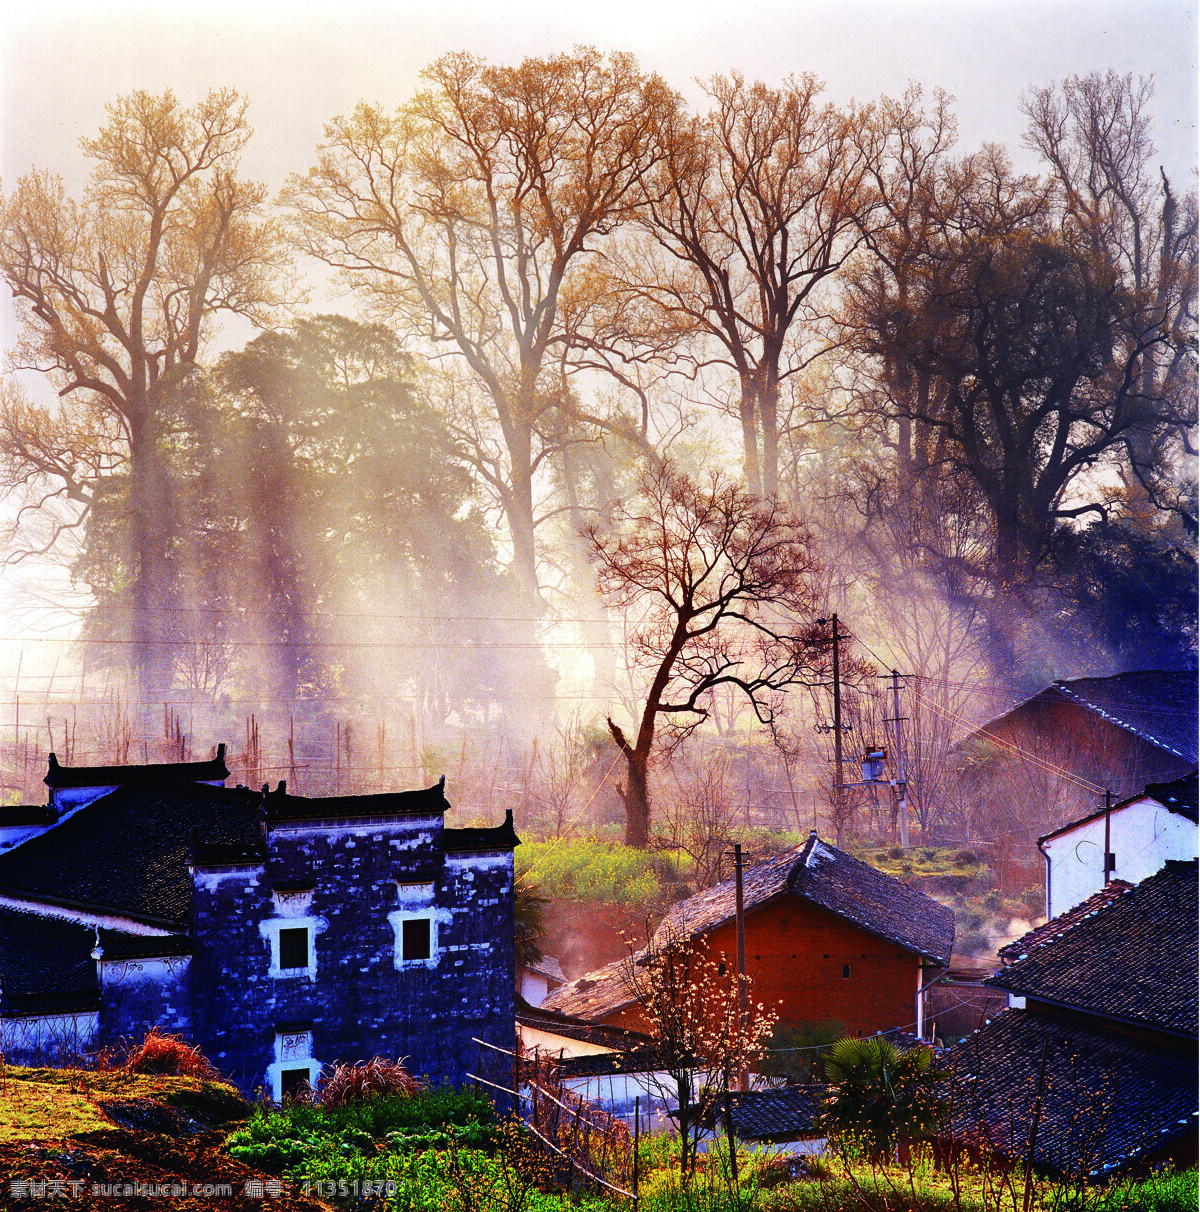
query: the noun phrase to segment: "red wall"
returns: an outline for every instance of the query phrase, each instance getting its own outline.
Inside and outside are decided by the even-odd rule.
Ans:
[[[918,957],[790,894],[746,914],[746,969],[751,978],[750,999],[778,1011],[781,1026],[834,1018],[842,1020],[848,1035],[866,1035],[895,1026],[913,1031],[918,974]],[[730,973],[736,967],[736,927],[731,920],[709,934],[709,955],[718,959],[724,952]],[[643,1027],[637,1006],[616,1012],[600,1021],[633,1028]]]

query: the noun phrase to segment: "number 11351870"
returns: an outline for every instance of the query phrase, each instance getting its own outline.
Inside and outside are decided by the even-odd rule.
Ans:
[[[302,1191],[305,1196],[313,1196],[320,1198],[375,1196],[394,1196],[398,1190],[396,1180],[313,1180],[302,1183]]]

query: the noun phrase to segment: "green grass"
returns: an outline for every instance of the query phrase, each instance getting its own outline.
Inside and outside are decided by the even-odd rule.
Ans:
[[[530,881],[541,894],[552,898],[618,904],[641,904],[654,900],[660,894],[660,881],[657,871],[658,861],[654,854],[613,843],[565,840],[523,843],[516,855],[518,879]]]
[[[257,1107],[244,1126],[230,1136],[227,1143],[230,1155],[248,1165],[278,1173],[298,1172],[303,1177],[319,1177],[309,1172],[319,1158],[326,1170],[331,1158],[372,1157],[380,1152],[409,1153],[446,1147],[452,1133],[465,1149],[490,1145],[494,1115],[490,1100],[474,1089],[443,1086],[414,1096],[396,1095],[379,1097],[331,1110],[298,1103],[279,1108]]]

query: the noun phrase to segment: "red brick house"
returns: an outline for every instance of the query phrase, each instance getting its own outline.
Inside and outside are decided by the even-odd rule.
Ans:
[[[746,869],[743,876],[747,972],[752,979],[752,998],[778,1010],[781,1026],[839,1018],[849,1034],[866,1035],[893,1028],[918,1029],[917,990],[949,964],[954,934],[953,913],[932,899],[826,843],[813,833],[802,846]],[[736,954],[735,889],[729,880],[673,906],[651,941],[652,947],[671,938],[705,940],[710,956],[722,957],[732,972]],[[545,1007],[597,1022],[637,1030],[646,1026],[622,976],[625,961],[618,961],[565,985],[545,999]]]

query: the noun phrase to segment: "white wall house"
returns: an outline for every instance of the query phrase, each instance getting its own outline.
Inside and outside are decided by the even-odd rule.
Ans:
[[[1169,859],[1190,860],[1200,855],[1200,839],[1196,817],[1196,775],[1191,776],[1189,796],[1187,779],[1168,784],[1152,784],[1143,793],[1069,824],[1039,839],[1039,847],[1047,859],[1047,919],[1063,914],[1105,887],[1104,861],[1106,828],[1110,858],[1109,876],[1135,885],[1160,870]]]

